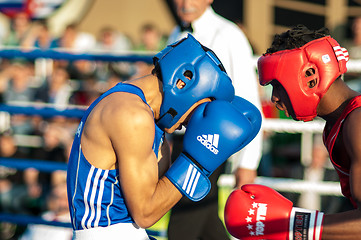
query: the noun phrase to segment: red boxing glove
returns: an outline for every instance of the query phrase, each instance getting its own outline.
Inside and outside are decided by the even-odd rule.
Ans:
[[[274,240],[321,240],[323,213],[316,210],[310,210],[293,207],[293,203],[271,188],[262,185],[252,184],[241,186],[241,189],[236,189],[231,193],[226,202],[224,216],[227,229],[232,236],[244,240],[257,240],[261,239]]]

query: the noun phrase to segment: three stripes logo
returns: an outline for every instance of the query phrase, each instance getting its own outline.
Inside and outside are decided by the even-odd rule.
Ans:
[[[201,174],[197,168],[191,164],[190,164],[188,168],[186,176],[182,186],[182,188],[189,196],[193,197],[196,188]],[[214,154],[218,154],[219,135],[220,134],[203,134],[198,136],[197,135],[197,140],[203,145],[210,151]]]
[[[204,134],[200,136],[197,136],[197,140],[208,149],[213,153],[216,155],[217,155],[219,151],[218,151],[217,147],[218,149],[219,138],[219,134],[210,134],[206,135]]]
[[[190,164],[187,171],[186,177],[183,184],[182,188],[188,195],[192,197],[194,193],[196,187],[201,173],[192,165]]]
[[[336,55],[338,61],[344,60],[347,61],[349,60],[349,55],[347,50],[346,49],[339,46],[335,46],[334,48],[333,46],[333,49]]]

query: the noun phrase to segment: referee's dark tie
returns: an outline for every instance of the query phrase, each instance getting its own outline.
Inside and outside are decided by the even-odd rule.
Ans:
[[[186,32],[184,31],[188,32],[193,33],[193,29],[191,24],[190,23],[186,25],[181,24],[183,25],[180,26],[181,32]]]

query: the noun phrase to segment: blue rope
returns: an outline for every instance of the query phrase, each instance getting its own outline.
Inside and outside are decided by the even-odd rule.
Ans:
[[[0,158],[0,166],[4,166],[10,168],[14,168],[20,170],[24,170],[30,168],[34,168],[40,171],[50,173],[59,170],[67,171],[67,164],[65,163],[47,161],[43,160],[28,159],[24,159],[4,158]]]
[[[117,55],[109,53],[105,54],[101,53],[75,53],[67,52],[59,50],[51,49],[41,49],[23,50],[18,48],[16,49],[0,49],[0,57],[10,59],[24,57],[22,58],[32,59],[43,58],[61,60],[67,60],[71,61],[78,60],[101,61],[108,62],[136,62],[140,61],[149,63],[153,63],[153,55],[128,54],[126,55]]]
[[[9,112],[7,113],[14,114],[20,114],[32,116],[37,115],[41,116],[45,118],[50,118],[56,116],[62,116],[70,118],[81,118],[85,112],[87,110],[79,108],[75,108],[57,109],[53,107],[43,106],[39,107],[35,106],[23,106],[0,104],[0,111]]]
[[[72,228],[71,223],[58,222],[54,221],[47,221],[40,217],[27,215],[19,214],[12,214],[0,213],[0,222],[9,222],[18,224],[22,225],[33,224],[38,224],[54,226],[61,227]]]

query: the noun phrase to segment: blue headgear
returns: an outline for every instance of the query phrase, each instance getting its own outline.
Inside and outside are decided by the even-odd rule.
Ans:
[[[160,116],[157,124],[161,129],[170,128],[183,116],[190,107],[201,99],[208,98],[232,101],[234,97],[234,88],[230,78],[227,74],[222,64],[215,54],[211,50],[204,47],[189,33],[188,37],[168,46],[153,57],[154,66],[160,67],[161,76],[163,84],[163,100],[160,109]],[[180,89],[176,86],[179,79],[185,83],[184,88]]]

